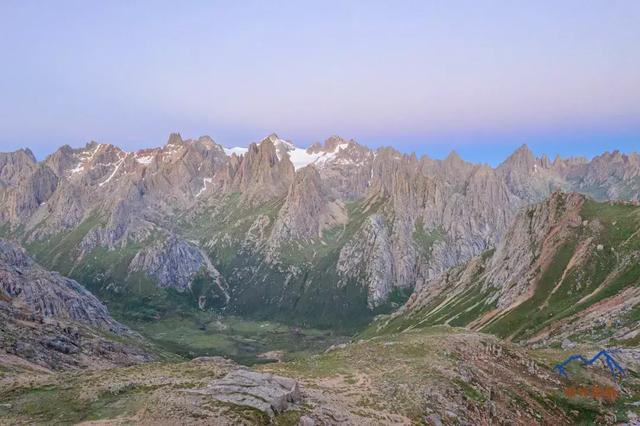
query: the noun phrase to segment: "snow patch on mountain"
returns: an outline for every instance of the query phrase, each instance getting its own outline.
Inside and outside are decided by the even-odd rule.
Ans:
[[[274,134],[267,137],[274,144],[278,158],[281,161],[285,153],[289,155],[290,160],[294,166],[295,170],[305,167],[311,164],[322,167],[326,163],[334,159],[337,154],[342,150],[348,148],[348,143],[342,143],[337,145],[331,150],[314,152],[307,148],[300,148],[288,141],[279,138]]]
[[[83,171],[85,167],[85,165],[91,162],[100,148],[101,148],[102,144],[97,144],[96,148],[90,153],[85,150],[78,155],[79,161],[75,168],[71,169],[69,172],[70,175],[74,175]]]
[[[224,153],[228,156],[232,156],[230,155],[235,154],[239,156],[245,154],[248,150],[247,148],[243,147],[235,147],[229,148],[223,147]]]
[[[195,196],[198,197],[206,190],[207,186],[207,184],[211,184],[213,181],[213,179],[211,178],[203,178],[203,186],[198,192]]]
[[[136,162],[137,162],[141,164],[146,165],[150,164],[153,160],[154,156],[152,155],[148,155],[146,156],[137,157],[135,158]]]
[[[129,154],[130,153],[125,153],[125,155],[118,160],[115,164],[114,170],[113,171],[109,177],[105,180],[103,182],[99,183],[99,187],[103,186],[112,180]]]

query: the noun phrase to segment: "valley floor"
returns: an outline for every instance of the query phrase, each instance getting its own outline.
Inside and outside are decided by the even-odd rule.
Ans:
[[[587,424],[612,424],[637,418],[640,383],[636,353],[623,357],[627,375],[619,382],[614,381],[603,366],[584,367],[575,364],[569,368],[569,379],[563,379],[552,369],[554,365],[571,353],[591,353],[595,348],[552,349],[529,351],[491,336],[448,327],[434,327],[398,334],[393,334],[334,346],[324,353],[300,358],[292,361],[255,365],[253,371],[292,378],[299,382],[302,398],[274,417],[249,407],[221,401],[213,394],[195,393],[240,367],[232,361],[217,357],[204,357],[185,362],[151,363],[116,369],[54,373],[0,371],[0,424],[217,424],[221,425],[254,424],[349,424],[360,425],[383,424]],[[568,389],[595,386],[615,388],[616,400],[569,394]]]
[[[322,351],[331,345],[349,341],[349,336],[333,330],[324,330],[291,326],[272,321],[263,321],[249,320],[234,316],[224,316],[211,312],[198,312],[187,315],[173,315],[154,321],[127,322],[127,324],[140,333],[147,339],[166,351],[177,354],[188,359],[205,356],[222,356],[246,365],[282,360],[286,361],[308,356]]]

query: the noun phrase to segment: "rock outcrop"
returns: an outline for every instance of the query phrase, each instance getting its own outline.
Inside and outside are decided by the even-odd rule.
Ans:
[[[119,334],[127,332],[126,328],[112,319],[104,305],[91,293],[75,281],[44,269],[32,260],[22,248],[6,240],[0,239],[0,289],[5,297],[9,298],[12,304],[30,307],[35,314],[45,318],[51,318],[74,321],[97,327]]]
[[[86,367],[103,367],[117,365],[125,365],[152,360],[151,356],[141,349],[142,341],[137,335],[111,317],[106,308],[97,298],[75,281],[45,270],[32,260],[21,247],[0,238],[0,358],[9,365],[21,359],[25,362],[51,369]],[[129,341],[130,345],[121,342]]]
[[[209,395],[216,400],[237,405],[251,407],[263,412],[271,417],[288,409],[293,404],[301,402],[302,397],[297,380],[266,373],[258,372],[241,368],[232,371],[222,378],[214,381],[205,388],[191,391],[191,392]]]
[[[165,240],[146,247],[137,253],[129,265],[129,273],[142,272],[153,278],[159,287],[164,288],[170,287],[182,292],[189,290],[193,292],[192,284],[198,275],[212,288],[204,292],[200,289],[197,295],[199,306],[202,309],[214,303],[213,299],[218,299],[216,303],[224,305],[229,301],[228,287],[226,282],[220,273],[212,264],[204,251],[174,236],[170,236]]]
[[[321,238],[324,231],[346,223],[348,218],[343,202],[332,197],[324,186],[319,173],[312,164],[301,169],[297,172],[288,192],[286,200],[278,215],[271,237],[271,242],[277,246],[280,242],[299,241],[308,241],[314,239]]]

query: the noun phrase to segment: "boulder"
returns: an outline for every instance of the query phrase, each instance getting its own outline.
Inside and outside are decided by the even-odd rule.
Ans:
[[[299,402],[302,398],[297,380],[267,373],[257,372],[241,368],[232,371],[222,378],[214,381],[205,388],[191,391],[197,393],[210,395],[217,400],[234,404],[248,406],[259,410],[271,416],[286,410],[290,404]]]

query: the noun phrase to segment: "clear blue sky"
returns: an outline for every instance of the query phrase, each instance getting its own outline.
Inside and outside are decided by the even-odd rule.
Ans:
[[[65,143],[78,147],[91,139],[116,144],[130,150],[164,143],[170,131],[180,131],[185,138],[208,134],[223,145],[246,145],[274,131],[303,147],[336,133],[372,146],[387,145],[439,158],[455,148],[465,159],[495,164],[523,142],[537,153],[592,156],[605,150],[640,150],[640,0],[487,1],[209,1],[1,1],[0,6],[0,151],[30,146],[39,158]]]

